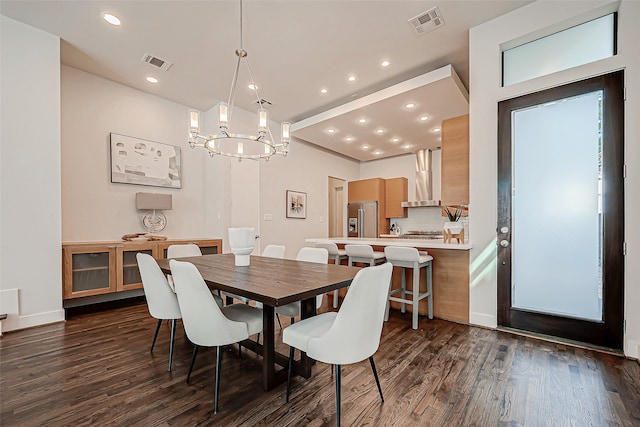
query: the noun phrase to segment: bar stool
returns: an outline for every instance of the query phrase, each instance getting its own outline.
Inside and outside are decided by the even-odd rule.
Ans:
[[[335,243],[316,243],[316,248],[324,248],[328,250],[329,258],[334,260],[334,265],[340,265],[342,260],[348,259],[345,249],[339,249]],[[339,290],[335,289],[333,296],[333,307],[336,308],[338,307]]]
[[[428,298],[428,314],[429,320],[433,318],[432,276],[432,263],[433,257],[424,252],[419,252],[416,248],[408,247],[387,246],[384,253],[388,262],[395,266],[402,267],[401,288],[390,291],[389,301],[401,302],[401,312],[405,313],[405,304],[412,304],[413,309],[412,329],[418,329],[418,322],[419,302],[421,299]],[[411,292],[406,290],[405,268],[413,268],[413,288]],[[425,268],[427,287],[427,293],[420,293],[420,269]],[[388,302],[385,320],[388,320],[389,310],[389,304]],[[401,298],[391,296],[399,292],[403,295]],[[411,300],[406,298],[407,294],[412,296]]]
[[[345,247],[346,254],[348,257],[348,266],[354,266],[357,262],[368,264],[368,266],[374,266],[378,263],[385,262],[385,253],[373,250],[372,246],[360,244],[347,244]]]

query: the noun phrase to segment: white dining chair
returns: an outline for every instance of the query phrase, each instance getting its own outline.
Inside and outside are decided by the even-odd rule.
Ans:
[[[365,268],[359,271],[354,278],[339,311],[325,313],[302,320],[284,329],[283,334],[283,343],[290,345],[286,398],[289,402],[292,367],[295,348],[307,353],[309,357],[317,361],[334,365],[336,370],[335,382],[336,392],[336,409],[337,425],[340,426],[340,411],[341,365],[357,363],[368,358],[371,366],[382,402],[384,399],[373,358],[379,346],[386,306],[389,294],[393,266],[389,262],[379,266]]]
[[[150,255],[140,252],[135,255],[136,257],[142,280],[146,300],[150,315],[154,318],[158,320],[150,351],[153,351],[161,325],[163,320],[171,320],[171,332],[170,343],[169,364],[168,371],[171,371],[175,336],[176,320],[181,318],[182,316],[176,295],[170,287],[166,277],[158,265],[155,259]]]
[[[284,245],[278,245],[270,244],[265,247],[261,255],[261,256],[266,257],[282,259],[284,258],[285,250],[286,249]]]
[[[167,249],[167,258],[172,259],[197,256],[202,256],[201,248],[194,244],[172,244]],[[173,290],[174,288],[173,279],[171,275],[168,275],[167,278],[169,284]]]
[[[323,242],[325,243],[316,243],[316,248],[324,248],[328,250],[329,258],[334,260],[334,265],[340,265],[342,260],[349,259],[345,249],[339,249],[335,243]],[[336,308],[338,307],[339,299],[339,290],[335,289],[333,296],[333,307]]]
[[[200,247],[195,244],[191,243],[189,244],[176,244],[170,245],[167,249],[167,255],[166,257],[171,259],[188,257],[199,256],[203,256]]]
[[[324,264],[328,264],[328,251],[323,248],[313,248],[305,247],[300,249],[296,257],[296,261],[301,261]],[[277,307],[275,309],[276,314],[281,314],[289,317],[293,324],[296,316],[300,316],[301,312],[301,301],[296,302]],[[316,296],[316,310],[321,307],[324,293]]]
[[[412,329],[418,330],[419,312],[419,301],[427,297],[429,319],[433,318],[432,276],[432,263],[433,257],[426,252],[419,252],[416,248],[410,247],[387,246],[385,249],[385,254],[387,261],[394,265],[402,268],[401,279],[401,287],[390,292],[389,301],[401,302],[401,312],[405,313],[405,304],[412,304]],[[412,291],[408,291],[406,285],[406,276],[405,272],[406,268],[411,268],[413,271]],[[420,272],[423,268],[425,271],[427,288],[425,293],[420,293]],[[385,321],[388,320],[390,306],[388,303],[385,316]],[[402,294],[401,297],[392,296],[398,293]],[[412,297],[410,299],[406,298],[408,294]]]
[[[188,384],[199,346],[216,347],[216,368],[214,398],[214,413],[218,412],[221,359],[221,346],[236,343],[262,331],[263,320],[262,310],[243,304],[233,304],[221,308],[215,302],[205,282],[196,267],[192,263],[170,260],[171,273],[174,277],[177,297],[183,317],[183,322],[188,339],[195,345],[187,378]]]

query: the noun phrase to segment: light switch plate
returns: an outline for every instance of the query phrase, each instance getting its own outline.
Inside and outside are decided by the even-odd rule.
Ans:
[[[273,218],[272,214],[264,214],[264,218],[263,216],[264,221],[272,221],[273,219]]]

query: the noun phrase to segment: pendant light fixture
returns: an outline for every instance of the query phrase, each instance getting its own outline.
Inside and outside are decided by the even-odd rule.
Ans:
[[[253,78],[247,57],[248,53],[243,47],[243,2],[240,0],[240,48],[235,51],[237,60],[229,95],[228,102],[219,104],[219,133],[207,136],[200,134],[199,117],[200,113],[196,110],[189,110],[189,144],[192,148],[199,147],[206,148],[211,156],[219,155],[241,159],[250,159],[255,160],[264,159],[268,160],[272,155],[277,155],[287,156],[290,139],[290,123],[284,121],[281,126],[281,136],[280,143],[275,143],[268,124],[268,112],[262,105],[266,102],[259,96],[258,87]],[[251,87],[254,92],[259,106],[258,113],[258,120],[257,135],[252,135],[233,133],[231,129],[231,118],[235,101],[235,92],[241,63],[244,59],[251,83]]]

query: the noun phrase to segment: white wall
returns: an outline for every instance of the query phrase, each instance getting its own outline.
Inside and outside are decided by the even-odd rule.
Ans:
[[[260,163],[260,222],[261,243],[263,247],[268,244],[281,244],[286,246],[285,258],[295,258],[299,249],[308,245],[303,241],[307,238],[328,236],[328,180],[329,176],[350,181],[359,179],[359,162],[318,149],[312,145],[294,138],[290,145],[290,151],[287,157],[274,157],[268,162]],[[307,219],[286,218],[285,200],[287,190],[307,192]],[[264,214],[272,215],[273,221],[264,221]],[[274,138],[279,139],[279,131],[274,133]]]
[[[0,221],[0,311],[9,315],[2,325],[5,330],[18,329],[40,324],[63,320],[61,275],[60,152],[60,89],[59,38],[0,15],[1,88],[0,201],[1,208]]]
[[[471,256],[470,322],[494,328],[497,324],[496,311],[497,278],[496,267],[495,232],[497,220],[497,102],[527,93],[619,69],[625,68],[627,93],[625,109],[625,161],[628,169],[625,185],[626,240],[628,249],[625,264],[625,313],[627,324],[625,339],[625,354],[639,358],[640,334],[640,278],[640,225],[637,220],[640,210],[640,145],[640,124],[636,118],[640,110],[640,56],[637,49],[637,42],[640,38],[640,27],[636,24],[640,12],[640,1],[622,0],[619,10],[618,56],[506,87],[500,88],[500,44],[576,17],[612,3],[608,1],[535,2],[470,30],[470,213],[470,227],[473,238]]]
[[[84,241],[119,240],[123,234],[145,231],[141,223],[143,212],[135,210],[135,192],[155,192],[173,195],[173,210],[164,211],[168,224],[162,233],[172,238],[221,237],[217,217],[208,216],[206,199],[215,200],[220,198],[220,186],[209,186],[207,182],[218,182],[219,171],[215,169],[213,175],[208,171],[207,180],[202,179],[209,159],[204,149],[192,149],[188,146],[186,128],[188,107],[101,78],[65,65],[61,66],[62,133],[62,241]],[[181,147],[182,158],[182,189],[176,189],[116,183],[110,183],[110,132],[117,133]]]

